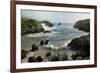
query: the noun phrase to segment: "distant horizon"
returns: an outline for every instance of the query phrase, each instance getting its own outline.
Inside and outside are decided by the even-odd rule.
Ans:
[[[78,20],[89,19],[90,17],[90,13],[86,12],[74,12],[60,11],[54,11],[40,10],[32,10],[22,9],[21,12],[21,17],[31,19],[36,19],[40,21],[46,20],[51,22],[54,23],[61,23],[59,22],[64,23],[74,23],[78,21]]]

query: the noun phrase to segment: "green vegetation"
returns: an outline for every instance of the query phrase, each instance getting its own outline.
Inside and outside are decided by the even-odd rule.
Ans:
[[[52,27],[53,25],[51,22],[47,21],[41,21],[34,19],[21,18],[21,35],[23,35],[31,33],[35,33],[44,32],[44,30],[41,24],[41,23],[45,23],[47,26]]]
[[[27,25],[25,26],[30,25],[31,25],[35,26],[41,23],[37,20],[35,19],[33,19],[21,18],[21,25]]]

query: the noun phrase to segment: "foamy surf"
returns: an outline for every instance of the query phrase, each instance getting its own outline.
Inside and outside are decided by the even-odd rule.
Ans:
[[[44,23],[41,23],[42,26],[45,31],[51,31],[52,29],[53,28],[48,26]]]

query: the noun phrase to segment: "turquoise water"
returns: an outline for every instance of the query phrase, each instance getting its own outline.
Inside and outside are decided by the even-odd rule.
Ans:
[[[51,32],[49,33],[41,33],[31,34],[25,35],[21,37],[21,48],[28,50],[30,50],[33,42],[39,44],[40,41],[43,40],[49,40],[49,44],[55,46],[59,47],[66,46],[67,46],[67,44],[71,39],[81,36],[88,33],[81,31],[80,31],[74,28],[73,27],[74,24],[72,23],[63,23],[60,25],[57,24],[59,23],[54,23],[54,25],[55,26],[51,27]]]

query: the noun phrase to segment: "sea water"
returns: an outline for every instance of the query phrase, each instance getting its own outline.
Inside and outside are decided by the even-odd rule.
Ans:
[[[51,31],[52,32],[46,33],[42,33],[44,32],[38,33],[29,34],[21,36],[21,48],[23,49],[30,50],[33,43],[39,44],[42,39],[44,41],[49,40],[49,45],[55,46],[56,47],[60,47],[67,46],[68,43],[74,38],[75,38],[79,37],[83,35],[85,35],[89,34],[83,31],[79,31],[81,30],[76,29],[73,27],[74,23],[61,23],[59,26],[59,23],[53,23],[53,27],[49,27],[51,28],[47,30]],[[48,29],[46,27],[43,28],[46,29],[44,28]]]

